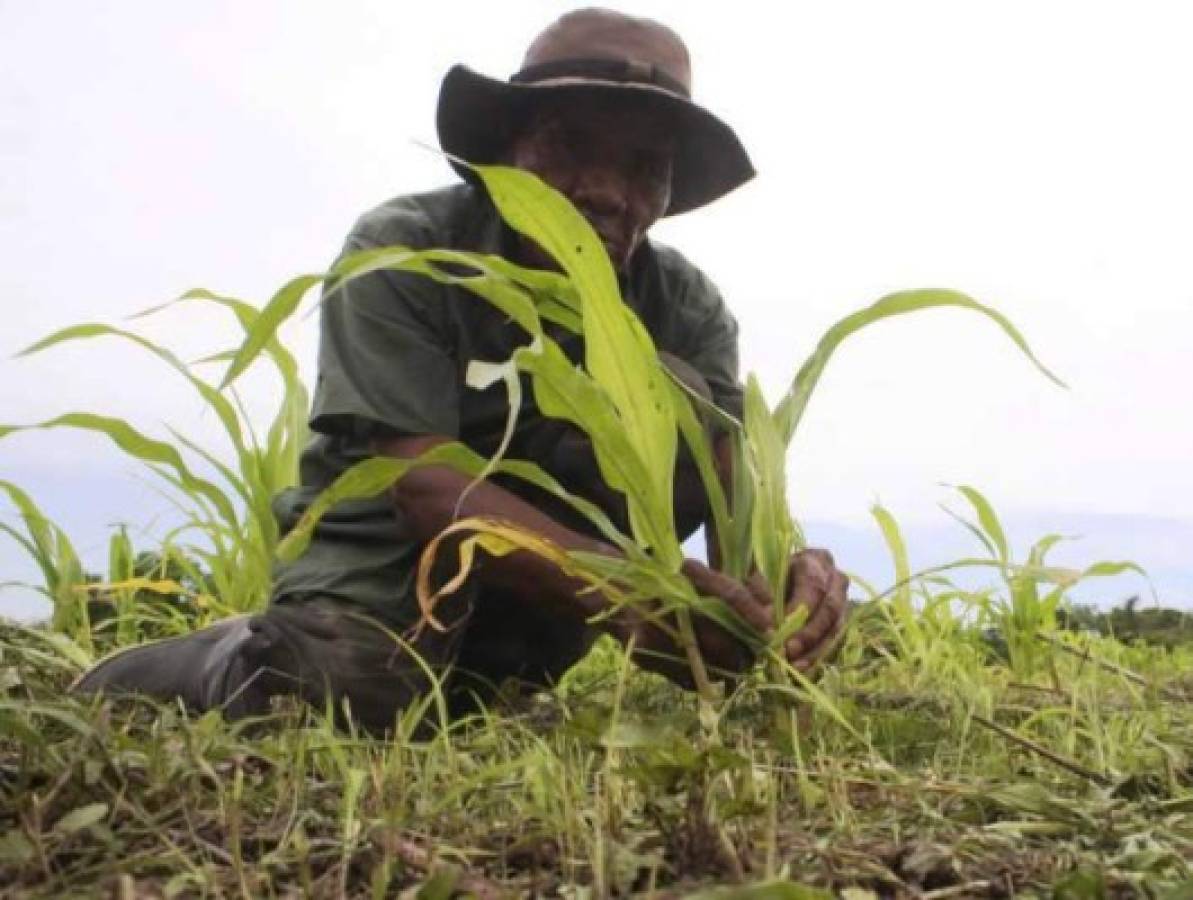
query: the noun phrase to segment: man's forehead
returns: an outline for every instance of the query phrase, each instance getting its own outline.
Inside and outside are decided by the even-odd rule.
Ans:
[[[538,105],[532,112],[528,123],[530,128],[565,126],[569,131],[590,132],[600,135],[614,133],[624,137],[632,137],[644,143],[671,143],[673,131],[668,116],[661,115],[659,110],[632,99],[580,96],[569,101],[553,100]]]

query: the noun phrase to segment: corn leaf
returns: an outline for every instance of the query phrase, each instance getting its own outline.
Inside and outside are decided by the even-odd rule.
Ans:
[[[677,448],[677,426],[663,371],[646,328],[621,300],[615,274],[601,241],[588,223],[564,196],[529,173],[507,167],[479,166],[475,168],[506,222],[550,253],[575,286],[581,299],[586,368],[609,396],[630,444],[650,479],[627,497],[635,535],[648,541],[665,565],[677,569],[683,557],[674,533],[671,487]],[[651,498],[647,505],[637,500],[642,494]]]
[[[547,340],[540,354],[519,356],[519,366],[531,375],[537,405],[544,415],[569,421],[584,429],[591,438],[599,469],[607,484],[626,495],[630,509],[648,510],[657,507],[661,501],[655,484],[659,476],[648,468],[645,460],[637,451],[611,398],[598,383],[572,364],[554,342]],[[645,546],[657,548],[675,544],[675,552],[679,552],[673,524],[670,491],[671,481],[667,478],[666,515],[641,515],[632,522],[636,536]]]
[[[896,634],[901,642],[909,639],[918,647],[922,647],[923,634],[913,606],[909,557],[904,539],[895,518],[880,504],[875,503],[871,508],[871,513],[879,526],[883,538],[891,555],[894,567],[894,584],[888,593],[894,593],[894,617],[898,627]],[[903,652],[908,652],[906,643]]]
[[[65,414],[35,425],[25,426],[0,426],[0,439],[17,431],[69,427],[104,434],[124,452],[150,465],[162,465],[175,474],[180,485],[188,492],[208,500],[228,523],[235,523],[237,519],[234,507],[223,492],[212,483],[193,474],[176,449],[171,445],[148,437],[123,420],[89,413],[76,412]]]
[[[1044,566],[1047,555],[1054,546],[1067,538],[1059,534],[1049,534],[1038,540],[1032,547],[1029,552],[1029,564],[1039,566]]]
[[[320,494],[278,546],[277,555],[284,560],[293,560],[304,552],[319,521],[335,504],[343,501],[376,496],[390,487],[414,467],[442,463],[474,477],[486,469],[488,461],[464,445],[457,443],[445,443],[433,448],[415,459],[400,459],[392,457],[375,457],[362,461],[343,473]],[[625,552],[633,554],[638,552],[629,538],[621,533],[598,506],[569,492],[538,465],[526,461],[502,460],[495,464],[495,471],[525,480],[569,504],[597,527],[605,538]]]
[[[832,326],[800,369],[785,396],[776,409],[775,416],[785,444],[789,444],[801,420],[812,393],[831,355],[846,338],[862,328],[879,320],[930,308],[951,306],[970,309],[986,316],[996,323],[1045,376],[1060,386],[1066,386],[1034,354],[1024,338],[1005,316],[961,293],[942,289],[922,289],[887,295],[868,307],[849,315]]]
[[[997,515],[988,500],[977,490],[969,486],[961,485],[955,488],[970,502],[978,516],[978,520],[984,533],[988,536],[995,549],[998,559],[1003,562],[1009,561],[1009,548],[1006,536]]]
[[[774,610],[776,626],[786,617],[782,599],[786,596],[786,580],[789,561],[796,544],[796,529],[787,506],[787,485],[785,471],[785,445],[767,406],[758,380],[751,374],[747,381],[744,398],[745,410],[745,437],[751,476],[755,494],[751,520],[751,544],[758,567],[777,602]]]
[[[669,381],[674,411],[680,432],[697,468],[709,505],[722,568],[729,573],[744,573],[746,566],[745,560],[741,558],[747,549],[732,540],[733,528],[729,506],[714,457],[714,451],[709,431],[697,416],[690,398],[692,394],[673,376]]]
[[[306,293],[313,287],[323,281],[324,275],[309,274],[292,278],[267,303],[248,332],[245,340],[225,374],[219,386],[220,391],[227,387],[242,374],[276,335],[278,329],[297,309]]]
[[[40,340],[21,351],[17,356],[29,356],[64,342],[106,336],[117,337],[139,345],[167,363],[184,377],[196,390],[215,412],[238,453],[245,451],[240,424],[232,405],[216,390],[192,373],[187,365],[169,350],[135,333],[103,324],[90,323],[67,327]]]
[[[27,536],[23,536],[10,526],[0,524],[0,529],[13,538],[29,553],[41,572],[44,586],[41,592],[53,603],[53,624],[55,628],[78,637],[90,645],[89,625],[85,605],[72,596],[73,587],[84,580],[82,565],[72,544],[65,532],[47,517],[28,494],[11,482],[0,480],[0,490],[7,494],[24,522]]]

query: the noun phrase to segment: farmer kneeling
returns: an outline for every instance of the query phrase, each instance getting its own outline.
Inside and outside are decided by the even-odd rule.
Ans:
[[[446,466],[426,466],[407,473],[387,496],[338,504],[319,524],[306,554],[278,568],[273,601],[263,614],[229,619],[196,633],[119,653],[87,673],[76,686],[79,690],[136,691],[239,717],[267,712],[271,696],[294,693],[321,708],[329,703],[375,733],[390,728],[397,713],[430,689],[427,671],[447,675],[446,688],[454,713],[486,700],[505,679],[547,686],[583,656],[601,630],[633,645],[636,662],[686,685],[687,667],[667,632],[626,608],[592,626],[609,602],[537,555],[517,552],[477,564],[466,585],[437,608],[448,630],[421,629],[414,581],[422,548],[458,517],[477,516],[506,520],[534,531],[565,549],[615,553],[573,510],[525,483],[492,478],[468,490],[471,478]],[[646,239],[656,220],[705,205],[753,177],[753,168],[735,133],[691,99],[689,55],[679,36],[661,24],[594,8],[567,14],[532,42],[521,69],[506,83],[455,66],[443,81],[436,116],[441,145],[449,155],[475,163],[503,163],[531,171],[568,197],[601,237],[618,272],[625,301],[636,311],[673,374],[736,417],[741,417],[736,324],[712,283],[678,253]],[[526,341],[521,328],[464,290],[418,276],[385,271],[353,280],[323,305],[319,371],[310,423],[315,434],[301,461],[301,486],[281,493],[274,506],[283,534],[340,473],[371,454],[411,458],[444,441],[459,441],[485,457],[498,449],[509,409],[502,384],[480,391],[464,384],[471,360],[503,360]],[[482,186],[463,168],[464,184],[391,201],[364,215],[349,234],[344,253],[392,245],[453,248],[500,255],[528,266],[551,267],[542,250],[504,226]],[[627,532],[624,499],[603,485],[587,436],[563,421],[544,418],[526,391],[507,458],[535,461],[573,493],[597,503]],[[809,550],[794,556],[787,604],[808,607],[807,625],[785,647],[790,663],[807,672],[833,645],[842,626],[847,582],[826,552]],[[722,598],[744,619],[765,631],[773,616],[766,594],[689,559],[682,570],[701,594]],[[694,622],[701,649],[711,669],[733,673],[751,664],[752,652],[712,620]],[[676,479],[676,519],[685,538],[703,523],[707,506],[693,465],[682,461]],[[570,336],[561,343],[573,362],[583,358],[582,339]],[[718,438],[718,458],[728,466],[728,443]]]

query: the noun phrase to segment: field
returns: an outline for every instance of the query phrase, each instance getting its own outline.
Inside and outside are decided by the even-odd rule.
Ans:
[[[43,627],[0,624],[0,896],[611,897],[1193,897],[1193,627],[1188,616],[1128,604],[1106,616],[1069,606],[1068,591],[1080,582],[1135,568],[1128,562],[1092,562],[1081,571],[1048,564],[1059,535],[1007,535],[987,497],[967,485],[956,488],[959,525],[973,533],[975,556],[914,574],[894,515],[878,506],[872,512],[891,554],[890,587],[855,581],[852,621],[835,659],[810,681],[784,664],[781,638],[802,626],[800,614],[776,603],[774,631],[752,632],[676,575],[682,554],[671,520],[669,478],[680,434],[705,477],[723,567],[738,577],[757,570],[782,597],[787,560],[803,539],[786,506],[786,449],[829,356],[852,332],[887,317],[949,305],[989,318],[1047,375],[1019,333],[995,311],[953,291],[927,290],[891,295],[833,326],[773,409],[748,379],[744,421],[733,422],[734,484],[721,485],[698,414],[710,412],[668,380],[647,337],[624,309],[596,235],[541,187],[497,170],[482,172],[512,223],[557,254],[563,273],[528,272],[503,261],[435,251],[375,250],[341,261],[334,276],[345,281],[382,268],[408,268],[494,302],[535,339],[508,361],[469,372],[470,384],[505,382],[512,398],[528,374],[542,403],[589,432],[609,484],[628,497],[633,533],[621,533],[534,466],[477,457],[456,444],[437,448],[433,461],[483,476],[498,466],[549,488],[591,519],[623,557],[566,554],[505,523],[460,521],[462,544],[493,554],[530,549],[675,625],[697,690],[687,693],[633,666],[615,643],[603,642],[551,692],[510,692],[483,714],[448,722],[434,691],[383,740],[334,729],[330,714],[280,701],[270,717],[234,723],[139,699],[75,697],[65,689],[90,663],[116,648],[182,632],[267,603],[273,560],[301,553],[323,507],[385,489],[413,463],[373,459],[345,472],[290,535],[279,535],[268,501],[296,479],[309,400],[276,330],[323,276],[296,278],[263,307],[198,291],[181,302],[214,304],[236,317],[244,344],[201,362],[228,364],[221,382],[133,332],[102,325],[77,325],[37,342],[27,353],[99,337],[134,343],[191,383],[218,420],[228,453],[177,433],[163,440],[95,412],[65,414],[32,427],[87,429],[144,463],[175,499],[185,521],[153,548],[135,548],[124,530],[113,532],[106,573],[87,573],[70,540],[17,485],[0,481],[21,522],[0,526],[38,562],[54,617]],[[762,663],[730,691],[709,679],[690,629],[693,615],[713,616],[755,649]],[[232,382],[252,364],[272,365],[283,387],[275,418],[263,428],[244,419]],[[583,369],[566,364],[542,324],[583,332],[588,355]]]
[[[1017,675],[983,634],[942,615],[922,623],[922,644],[906,653],[900,624],[866,610],[819,686],[832,708],[803,703],[798,747],[784,753],[768,740],[762,678],[743,686],[725,709],[721,744],[703,747],[695,700],[661,680],[629,669],[616,645],[601,645],[556,691],[522,698],[421,741],[401,736],[389,743],[338,733],[318,716],[284,707],[269,721],[229,725],[214,713],[197,719],[141,701],[91,701],[64,697],[63,689],[80,665],[51,632],[7,627],[1,639],[0,883],[6,896],[391,896],[406,890],[409,896],[686,896],[710,886],[788,880],[805,888],[730,890],[710,896],[814,897],[818,888],[853,897],[1115,896],[1188,897],[1193,889],[1192,647],[1131,646],[1087,633],[1055,636],[1035,678]]]

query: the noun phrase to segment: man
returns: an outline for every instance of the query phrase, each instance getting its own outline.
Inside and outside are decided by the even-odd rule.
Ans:
[[[386,497],[340,504],[322,520],[306,555],[277,571],[274,601],[263,615],[231,619],[192,635],[117,654],[84,676],[77,688],[141,691],[238,716],[264,712],[274,694],[297,694],[380,733],[429,689],[429,674],[444,675],[453,712],[465,711],[509,677],[534,685],[550,684],[585,653],[601,629],[634,647],[636,662],[685,684],[686,670],[665,631],[627,610],[591,626],[608,602],[530,552],[485,559],[440,611],[451,628],[419,631],[414,576],[421,549],[457,517],[480,515],[517,522],[569,550],[616,552],[563,505],[525,484],[494,478],[470,489],[470,478],[445,466],[413,469]],[[752,177],[752,165],[732,129],[690,100],[690,59],[680,37],[659,23],[591,8],[566,14],[534,40],[518,73],[504,83],[455,66],[443,81],[437,114],[441,145],[452,157],[478,163],[502,162],[531,171],[568,197],[603,239],[624,291],[675,375],[734,415],[741,416],[736,325],[712,283],[678,254],[646,239],[657,219],[703,206]],[[507,416],[507,396],[500,385],[480,392],[463,384],[470,360],[503,360],[527,338],[514,324],[468,292],[413,275],[385,272],[349,282],[323,305],[319,371],[311,419],[315,437],[302,458],[302,487],[281,494],[274,507],[284,531],[340,472],[372,454],[411,458],[444,441],[459,440],[485,456],[495,451]],[[461,166],[465,183],[427,194],[398,198],[363,216],[349,235],[345,253],[380,246],[446,247],[500,254],[527,265],[551,266],[541,249],[504,227],[475,176]],[[574,493],[591,499],[624,525],[624,500],[602,484],[586,437],[565,423],[543,417],[527,391],[508,457],[535,460]],[[785,648],[792,664],[807,672],[823,657],[842,627],[847,582],[824,551],[806,551],[793,558],[789,603],[808,606],[808,624]],[[682,570],[700,593],[720,598],[763,631],[772,621],[771,601],[755,579],[747,586],[690,559]],[[748,649],[710,620],[697,619],[696,631],[709,667],[726,674],[740,671],[752,659]],[[677,520],[686,536],[700,525],[706,505],[690,462],[677,474]],[[582,339],[559,335],[567,354],[582,359]]]

